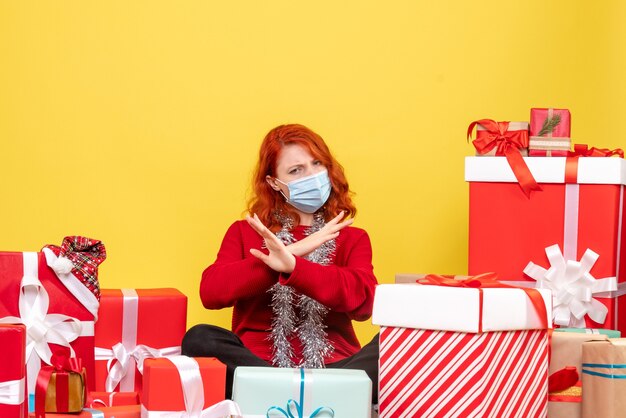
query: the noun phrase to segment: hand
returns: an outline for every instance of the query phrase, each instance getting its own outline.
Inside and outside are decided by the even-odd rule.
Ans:
[[[352,224],[354,220],[351,218],[341,222],[340,221],[346,213],[342,210],[338,215],[327,223],[321,229],[297,242],[291,244],[286,247],[289,252],[296,256],[304,256],[316,249],[326,242],[337,237],[341,229]]]
[[[255,214],[254,217],[247,216],[246,220],[251,227],[264,239],[266,247],[269,251],[268,255],[257,249],[250,249],[251,254],[262,261],[271,268],[278,272],[290,274],[294,270],[296,261],[295,257],[287,248],[280,239],[267,228]]]

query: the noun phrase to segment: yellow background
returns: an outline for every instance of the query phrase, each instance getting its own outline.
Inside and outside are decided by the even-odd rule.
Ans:
[[[201,271],[213,261],[226,228],[243,213],[251,172],[261,139],[268,130],[281,123],[302,123],[321,133],[345,168],[359,209],[355,225],[367,229],[373,242],[375,271],[380,282],[391,282],[396,272],[465,273],[467,260],[467,186],[463,179],[463,158],[474,150],[465,140],[466,126],[475,119],[528,120],[530,107],[566,107],[572,111],[572,140],[612,148],[626,145],[621,138],[626,101],[625,2],[619,1],[584,2],[567,0],[483,1],[207,1],[0,1],[0,249],[31,252],[48,243],[60,244],[64,235],[80,234],[103,240],[109,254],[99,273],[102,287],[176,287],[190,297],[188,324],[207,322],[229,327],[230,311],[204,311],[197,295]],[[377,331],[369,321],[357,326],[362,342]]]

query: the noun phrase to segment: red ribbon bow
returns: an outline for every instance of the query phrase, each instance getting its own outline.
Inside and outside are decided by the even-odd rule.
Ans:
[[[57,376],[56,392],[56,408],[57,412],[63,412],[68,410],[69,406],[69,373],[75,373],[82,374],[83,370],[81,358],[71,358],[64,355],[53,354],[51,358],[52,365],[42,367],[37,378],[35,392],[35,412],[36,418],[45,418],[45,408],[46,394],[51,377],[54,372]],[[86,382],[84,382],[84,388],[83,399],[86,399]]]
[[[569,388],[576,385],[579,380],[579,375],[576,367],[572,366],[567,366],[550,375],[548,379],[548,393],[560,392]]]
[[[463,279],[458,279],[451,275],[441,275],[429,274],[422,278],[416,281],[421,284],[455,287],[478,288],[513,287],[503,284],[495,279],[497,279],[497,273],[490,272],[468,277]]]
[[[540,191],[542,190],[535,180],[525,162],[519,150],[528,147],[528,130],[508,131],[509,126],[509,122],[498,122],[488,119],[482,119],[471,123],[468,128],[467,134],[468,142],[472,137],[472,133],[476,125],[480,125],[486,129],[477,131],[477,138],[471,141],[480,155],[485,154],[496,148],[496,155],[505,156],[520,186],[528,198],[530,195],[531,191]]]
[[[67,355],[59,354],[52,354],[51,361],[52,365],[46,367],[53,367],[55,371],[64,371],[80,373],[82,372],[82,362],[81,358],[69,357]]]
[[[610,157],[616,155],[624,159],[624,153],[622,149],[618,148],[611,150],[604,148],[599,148],[593,147],[589,148],[587,144],[576,144],[574,147],[574,151],[570,151],[566,160],[565,177],[565,183],[574,184],[578,182],[577,178],[578,170],[578,157]]]
[[[483,288],[517,288],[524,291],[532,304],[541,322],[543,330],[548,328],[547,315],[547,311],[542,296],[536,289],[524,288],[520,288],[498,282],[496,273],[491,272],[468,277],[464,279],[455,279],[456,276],[428,274],[423,278],[415,281],[420,284],[454,287],[475,288],[479,289],[479,327],[478,332],[482,333],[483,303]]]
[[[590,157],[610,157],[614,155],[618,155],[619,157],[624,158],[624,153],[622,149],[618,148],[612,150],[604,148],[599,148],[593,147],[589,148],[587,144],[575,144],[574,151],[570,151],[567,156],[573,157],[577,156]]]
[[[548,400],[552,402],[582,402],[582,397],[581,392],[582,388],[582,384],[576,367],[572,366],[567,366],[555,372],[548,377]]]

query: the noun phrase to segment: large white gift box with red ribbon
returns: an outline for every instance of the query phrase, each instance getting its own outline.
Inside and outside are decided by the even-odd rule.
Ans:
[[[56,255],[47,247],[41,252],[0,252],[0,322],[9,323],[23,323],[27,329],[26,361],[28,394],[34,394],[37,376],[42,364],[51,364],[52,353],[63,353],[68,356],[79,357],[87,371],[88,388],[93,388],[94,360],[94,321],[97,317],[98,299],[73,273],[70,265],[66,268],[58,268],[58,260],[67,260]]]
[[[548,344],[548,328],[550,323],[551,296],[549,291],[544,290],[508,288],[478,288],[412,284],[383,284],[376,287],[372,322],[380,326],[379,389],[379,410],[381,418],[418,417],[482,417],[493,416],[522,417],[545,417],[547,412]]]
[[[510,280],[521,286],[533,286],[552,289],[555,325],[567,327],[617,329],[626,333],[626,309],[618,309],[618,300],[624,301],[626,258],[623,242],[626,231],[624,227],[624,186],[626,182],[626,163],[622,158],[590,157],[527,157],[525,161],[542,190],[533,192],[528,199],[522,192],[505,158],[497,157],[466,157],[465,178],[469,183],[469,275],[489,271],[496,272],[502,280]]]
[[[95,327],[95,387],[97,391],[111,392],[116,391],[129,392],[141,390],[143,363],[145,359],[181,354],[181,342],[186,330],[187,297],[176,289],[162,288],[160,289],[103,289],[101,293],[100,317]]]

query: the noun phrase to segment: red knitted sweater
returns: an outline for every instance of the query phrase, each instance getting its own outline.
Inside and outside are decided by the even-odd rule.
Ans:
[[[215,262],[203,272],[200,288],[200,297],[206,309],[219,309],[233,306],[232,330],[254,354],[267,361],[272,361],[272,343],[269,339],[272,318],[271,299],[268,289],[278,281],[292,287],[298,292],[314,299],[329,308],[325,321],[328,338],[335,349],[331,357],[326,360],[327,365],[356,353],[361,348],[352,326],[352,320],[364,321],[371,317],[376,279],[373,272],[371,243],[366,231],[351,226],[342,229],[336,241],[336,249],[331,266],[323,266],[296,256],[295,270],[289,275],[281,275],[250,254],[250,248],[262,249],[262,238],[243,220],[232,223],[223,240]],[[308,226],[297,226],[292,232],[297,240],[302,239]],[[296,361],[301,360],[301,346],[296,336],[291,342],[297,357]]]

